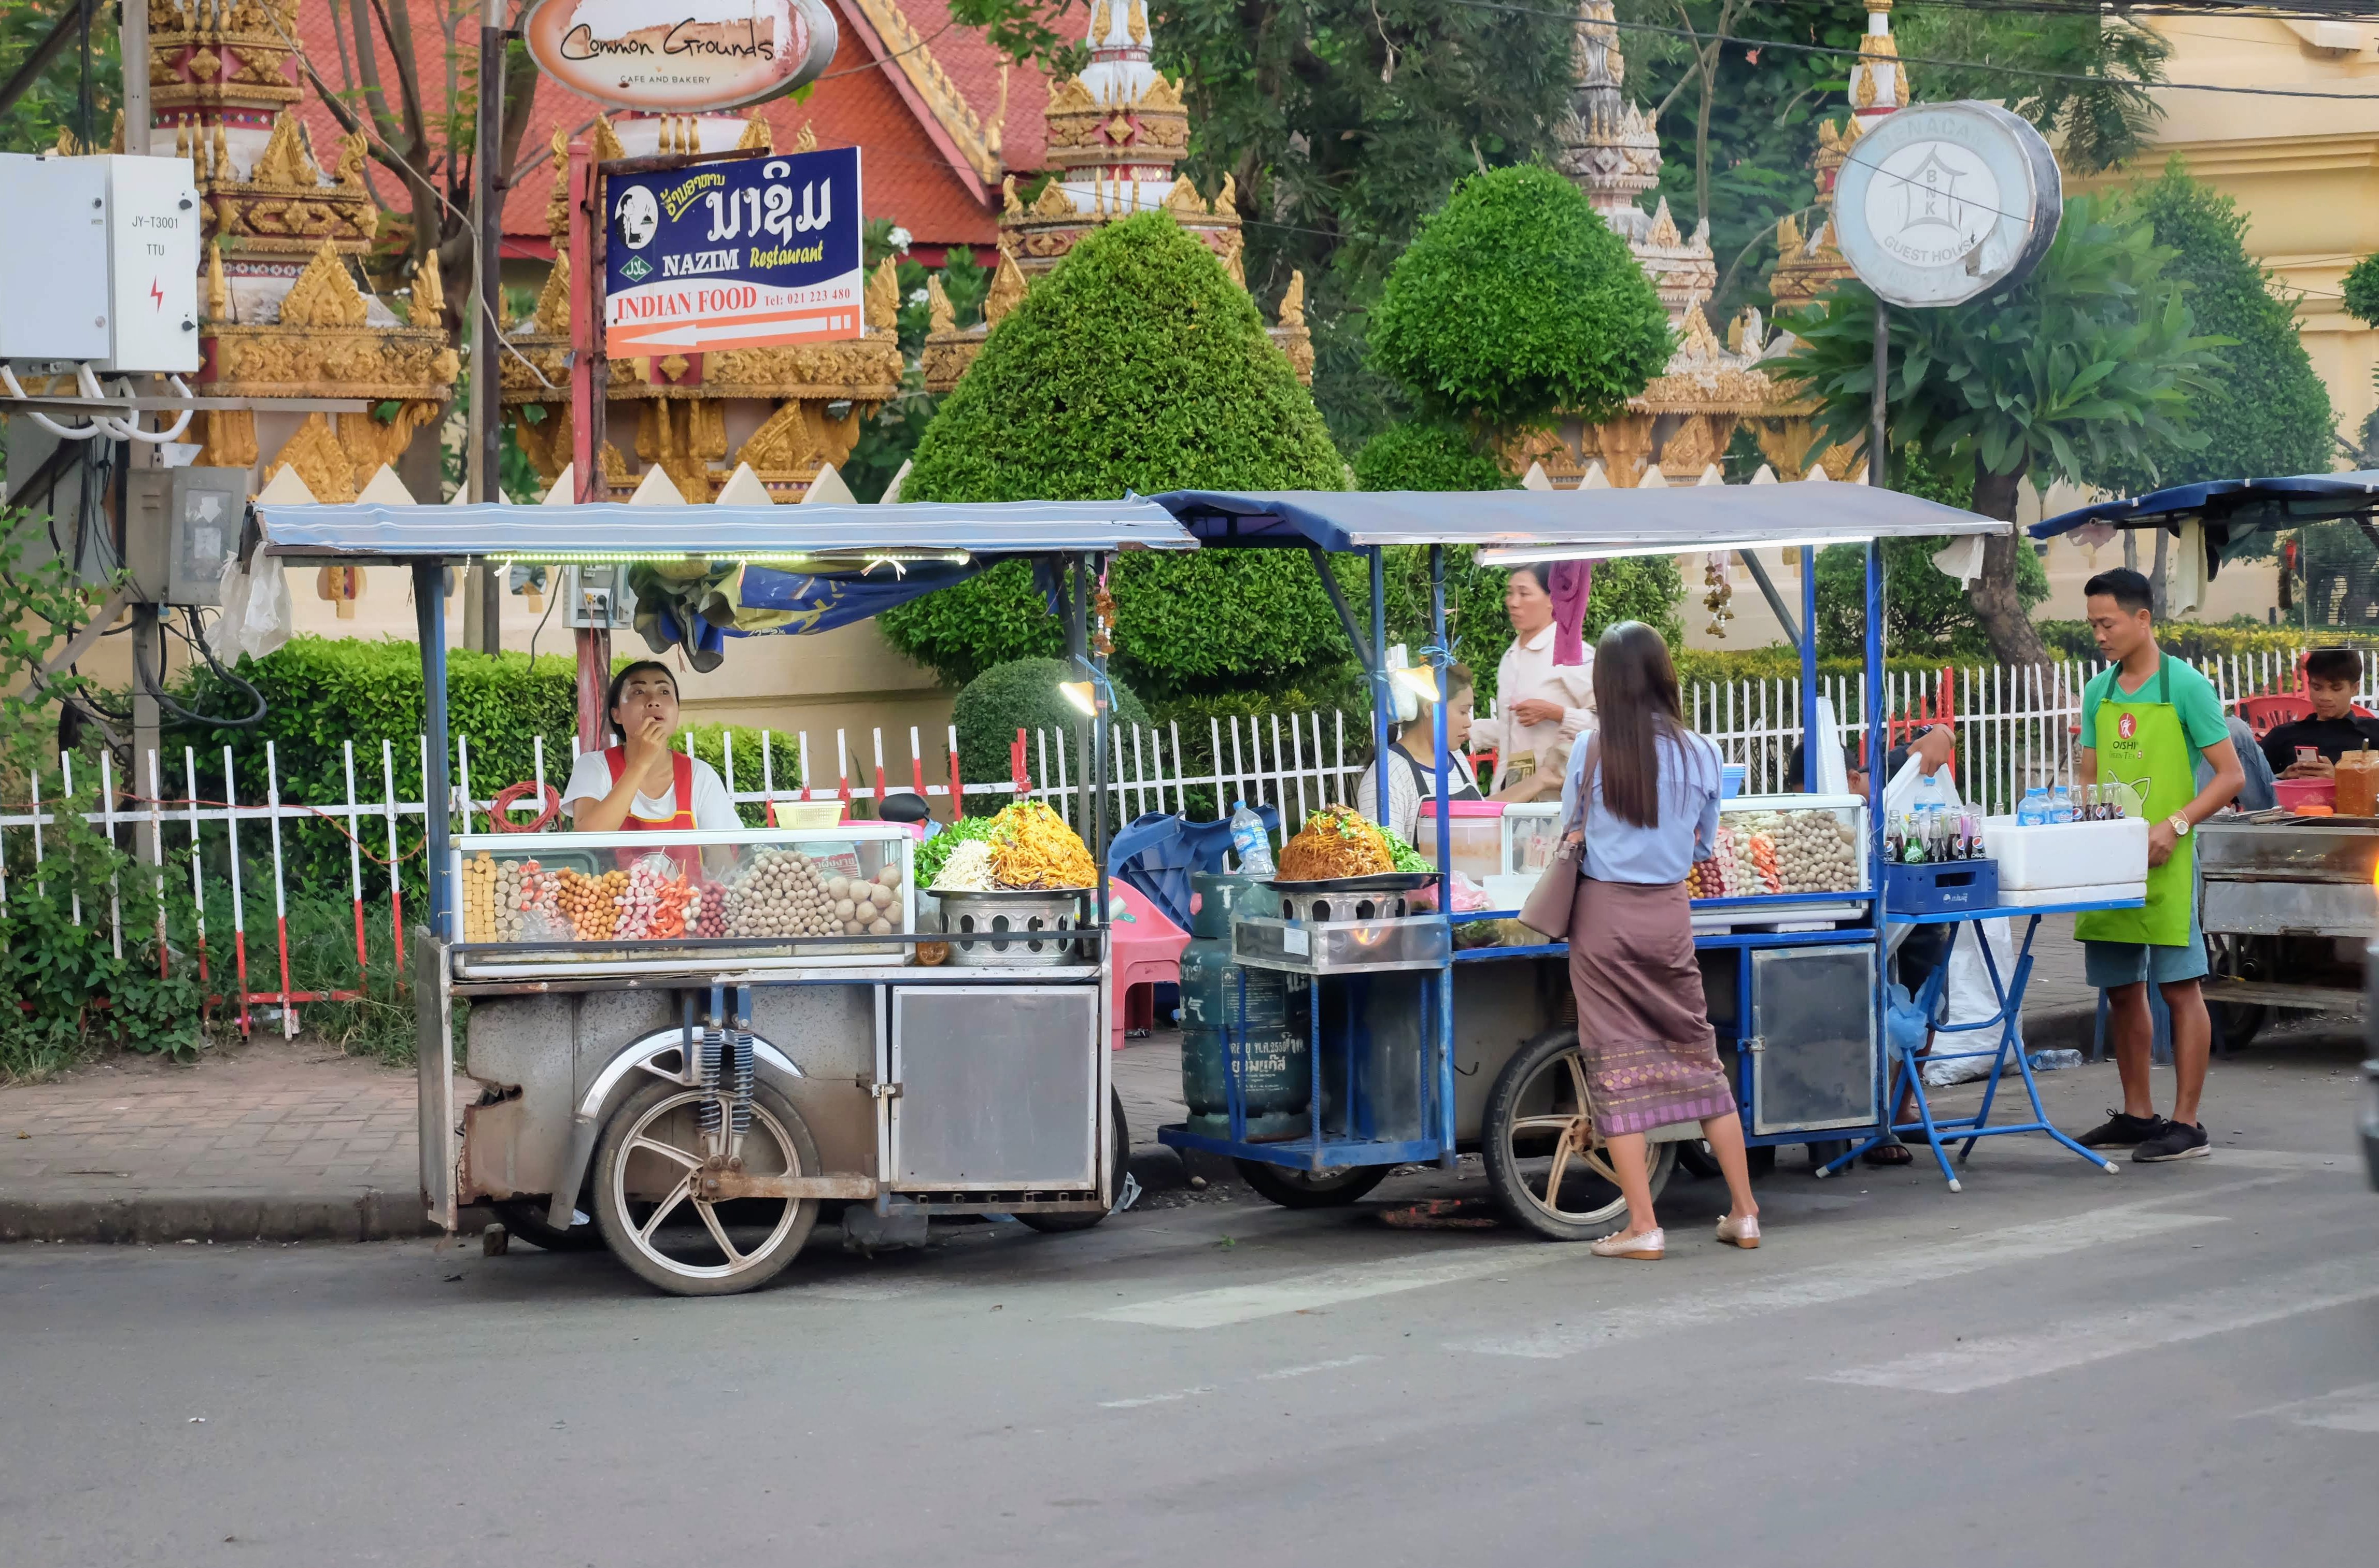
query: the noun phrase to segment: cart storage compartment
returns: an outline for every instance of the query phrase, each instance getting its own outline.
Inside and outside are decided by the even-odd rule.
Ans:
[[[1087,1190],[1096,1188],[1102,1046],[1098,988],[1090,985],[893,987],[888,1066],[900,1092],[890,1101],[889,1183],[896,1188],[958,1190]]]
[[[1755,1135],[1863,1127],[1874,1122],[1878,1063],[1873,1007],[1875,950],[1864,944],[1762,949],[1752,955],[1751,1030],[1745,1040],[1754,1083]]]

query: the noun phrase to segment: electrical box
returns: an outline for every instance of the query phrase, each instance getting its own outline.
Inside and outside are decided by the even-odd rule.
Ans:
[[[236,551],[250,485],[250,471],[245,468],[191,466],[171,469],[130,469],[127,474],[126,561],[138,593],[149,602],[189,606],[218,606],[222,569]]]
[[[563,608],[569,626],[574,629],[633,629],[634,619],[634,597],[627,584],[627,567],[616,565],[566,567],[562,573]]]
[[[199,200],[188,159],[114,155],[73,158],[0,153],[0,218],[29,242],[0,246],[0,359],[88,363],[98,372],[189,373],[199,369]]]

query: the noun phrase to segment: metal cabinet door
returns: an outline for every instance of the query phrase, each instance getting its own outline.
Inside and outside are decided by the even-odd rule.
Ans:
[[[891,1103],[889,1166],[893,1187],[955,1190],[1096,1189],[1103,1055],[1098,989],[1090,985],[892,987],[889,1065],[900,1092]]]
[[[1752,954],[1752,1133],[1764,1134],[1862,1127],[1874,1123],[1878,1066],[1873,1007],[1876,951],[1866,945],[1761,949]]]

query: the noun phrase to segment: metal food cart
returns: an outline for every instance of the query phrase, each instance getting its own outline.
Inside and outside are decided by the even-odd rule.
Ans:
[[[465,1205],[490,1203],[526,1238],[553,1248],[606,1245],[638,1276],[674,1295],[719,1295],[753,1288],[786,1266],[829,1206],[861,1242],[921,1240],[929,1215],[1002,1212],[1045,1231],[1094,1225],[1113,1205],[1129,1141],[1109,1079],[1106,881],[1022,936],[965,936],[920,929],[910,827],[888,823],[679,832],[453,832],[450,803],[427,814],[428,927],[415,936],[422,1188],[429,1220],[457,1229]],[[411,570],[425,679],[429,802],[450,802],[444,571],[465,560],[730,565],[799,575],[815,598],[859,614],[1008,559],[1071,572],[1064,609],[1073,654],[1104,692],[1104,659],[1086,633],[1087,583],[1112,551],[1196,548],[1165,510],[1129,498],[1114,503],[758,507],[253,505],[244,556],[399,562]],[[1103,830],[1105,703],[1095,704],[1089,778]],[[458,1055],[454,1013],[465,1002],[469,1024]],[[919,961],[927,944],[947,947],[949,962]]]
[[[1461,1152],[1479,1151],[1500,1207],[1514,1221],[1558,1240],[1598,1236],[1624,1210],[1587,1099],[1564,942],[1463,946],[1454,928],[1513,914],[1512,911],[1451,916],[1451,818],[1435,815],[1436,911],[1415,911],[1395,888],[1304,891],[1282,883],[1283,911],[1239,916],[1233,934],[1241,970],[1286,974],[1309,1042],[1303,1132],[1289,1137],[1249,1136],[1244,1052],[1231,1044],[1228,1131],[1160,1128],[1160,1140],[1182,1150],[1230,1157],[1266,1197],[1298,1207],[1355,1201],[1400,1164],[1452,1164]],[[1884,581],[1878,539],[1992,533],[2007,525],[1891,490],[1851,486],[1765,486],[1479,493],[1180,492],[1157,497],[1206,548],[1287,548],[1308,551],[1371,678],[1384,801],[1389,684],[1382,550],[1402,545],[1429,549],[1431,640],[1425,656],[1440,685],[1455,655],[1445,614],[1445,550],[1468,546],[1484,564],[1785,548],[1799,549],[1802,732],[1817,730],[1814,555],[1826,544],[1866,547],[1864,730],[1869,756],[1885,751],[1881,635]],[[1724,802],[1721,822],[1822,820],[1857,846],[1845,883],[1695,900],[1697,941],[1710,1011],[1756,1158],[1771,1162],[1776,1145],[1808,1142],[1828,1158],[1883,1120],[1880,778],[1865,796],[1780,795]],[[1326,567],[1331,553],[1357,553],[1368,561],[1372,600],[1367,634]],[[1656,1191],[1681,1158],[1698,1159],[1698,1128],[1689,1123],[1652,1133]],[[1447,795],[1443,707],[1435,707],[1436,799]]]
[[[2277,1011],[2356,1013],[2364,1007],[2373,887],[2379,870],[2379,818],[2299,817],[2277,810],[2214,817],[2195,829],[2195,878],[2210,971],[2204,989],[2219,1050],[2234,1050],[2250,1043]],[[2226,561],[2265,542],[2258,537],[2318,522],[2360,519],[2367,526],[2379,510],[2379,470],[2199,483],[2094,503],[2034,525],[2032,535],[2045,539],[2092,528],[2163,528],[2175,536],[2177,551],[2193,552],[2209,583]]]

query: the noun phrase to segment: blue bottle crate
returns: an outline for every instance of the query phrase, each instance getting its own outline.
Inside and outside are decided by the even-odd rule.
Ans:
[[[1886,910],[1889,914],[1906,915],[1930,914],[1991,908],[1998,903],[1999,874],[1996,861],[1982,859],[1914,864],[1895,863],[1886,868]]]

